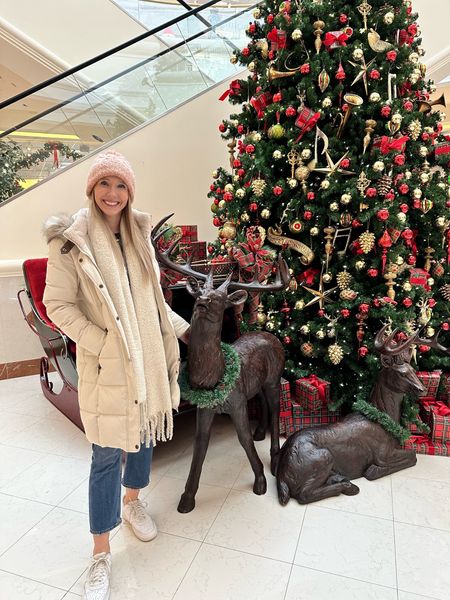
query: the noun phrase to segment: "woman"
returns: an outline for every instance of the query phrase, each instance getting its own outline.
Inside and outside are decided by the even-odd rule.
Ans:
[[[121,451],[128,452],[122,482],[126,489],[122,515],[140,540],[149,541],[157,535],[156,526],[139,499],[139,490],[148,485],[153,444],[171,439],[173,427],[172,410],[178,408],[180,392],[178,387],[179,359],[178,338],[188,343],[189,324],[171,310],[165,302],[159,282],[159,270],[150,240],[150,216],[131,208],[135,191],[135,177],[129,162],[120,153],[109,151],[98,155],[89,172],[86,188],[90,206],[77,212],[73,218],[55,217],[47,221],[45,231],[49,245],[49,254],[44,302],[50,319],[77,344],[78,392],[81,416],[87,437],[93,446],[89,488],[89,520],[94,542],[93,558],[88,569],[83,598],[100,600],[109,598],[111,565],[109,534],[121,521]]]

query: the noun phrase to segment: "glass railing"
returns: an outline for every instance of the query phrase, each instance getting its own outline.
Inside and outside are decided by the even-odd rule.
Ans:
[[[23,94],[0,111],[0,202],[5,200],[45,179],[80,158],[140,126],[157,118],[241,70],[229,60],[233,50],[246,45],[245,29],[251,19],[252,7],[230,10],[226,8],[222,20],[210,24],[205,11],[210,11],[214,2],[202,6],[156,27],[140,39],[106,56],[70,70],[67,75],[39,89],[34,88],[29,95]]]

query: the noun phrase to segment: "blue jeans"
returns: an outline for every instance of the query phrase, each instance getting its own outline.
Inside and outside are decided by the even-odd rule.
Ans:
[[[142,489],[148,485],[150,478],[150,473],[153,451],[152,444],[148,449],[143,444],[137,453],[128,453],[124,470],[123,478],[121,478],[122,464],[122,449],[103,447],[93,444],[93,450],[89,482],[89,516],[91,533],[97,535],[111,531],[121,523],[121,484],[127,488]]]

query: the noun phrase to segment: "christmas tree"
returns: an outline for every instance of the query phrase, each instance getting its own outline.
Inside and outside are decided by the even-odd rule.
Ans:
[[[422,338],[438,334],[447,346],[450,315],[450,235],[448,170],[450,155],[450,142],[442,133],[443,113],[436,107],[444,101],[429,99],[436,86],[426,78],[419,28],[410,0],[303,0],[279,2],[269,0],[255,9],[247,31],[250,43],[230,59],[248,67],[249,77],[233,81],[224,96],[241,110],[218,126],[230,149],[230,170],[218,168],[210,189],[214,225],[219,228],[217,241],[208,248],[217,261],[231,255],[238,262],[242,278],[264,280],[270,276],[274,255],[281,250],[289,265],[293,280],[284,293],[253,298],[243,323],[243,329],[265,328],[283,340],[286,351],[286,374],[290,379],[313,374],[332,382],[332,398],[335,404],[367,398],[381,364],[373,346],[374,335],[387,322],[399,339],[422,326]],[[415,349],[418,369],[448,368],[450,359],[422,343]]]

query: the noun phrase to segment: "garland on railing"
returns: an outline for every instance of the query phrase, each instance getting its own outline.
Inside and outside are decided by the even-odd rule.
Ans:
[[[230,344],[221,343],[221,347],[225,362],[225,371],[223,376],[214,389],[210,390],[192,389],[189,382],[187,364],[182,368],[179,381],[182,398],[192,404],[200,408],[215,408],[222,405],[233,389],[240,373],[240,359],[236,350]]]
[[[352,409],[355,411],[359,412],[368,419],[381,425],[386,432],[392,435],[402,443],[406,441],[412,433],[403,427],[393,419],[386,413],[380,410],[373,405],[364,400],[360,399],[354,403]]]

